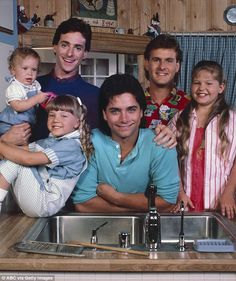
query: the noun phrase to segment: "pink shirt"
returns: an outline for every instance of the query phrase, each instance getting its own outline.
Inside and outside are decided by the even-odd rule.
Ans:
[[[220,152],[220,141],[218,137],[218,117],[213,118],[206,128],[205,135],[205,162],[204,185],[204,205],[205,209],[213,209],[218,198],[224,189],[234,163],[236,155],[236,112],[230,110],[229,124],[225,127],[225,131],[229,141],[228,154],[226,159],[222,158]],[[191,165],[193,146],[194,142],[194,138],[197,126],[197,118],[195,110],[191,113],[190,122],[190,129],[191,127],[190,137],[188,141],[189,151],[184,163],[185,167],[184,176],[183,181],[186,194],[190,197],[191,195],[191,186],[192,172]],[[175,131],[176,129],[175,125],[179,114],[178,112],[171,121],[169,126]]]

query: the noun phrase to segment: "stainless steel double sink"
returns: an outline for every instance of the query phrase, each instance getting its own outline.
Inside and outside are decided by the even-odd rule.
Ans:
[[[23,241],[36,241],[58,243],[66,243],[70,241],[90,242],[92,230],[107,222],[106,224],[97,231],[98,244],[118,245],[119,232],[130,232],[130,241],[132,245],[141,245],[145,244],[145,220],[146,214],[141,213],[131,214],[90,214],[68,213],[66,214],[60,214],[47,218],[39,218],[24,237]],[[185,241],[191,243],[196,239],[228,239],[235,243],[236,241],[236,224],[223,217],[217,213],[185,213],[184,220],[184,233]],[[162,243],[178,243],[181,221],[181,216],[177,214],[161,214],[161,239]]]

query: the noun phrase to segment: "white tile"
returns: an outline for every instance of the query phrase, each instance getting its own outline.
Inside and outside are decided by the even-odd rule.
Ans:
[[[127,273],[126,280],[129,281],[141,281],[143,280],[143,276],[142,272],[139,272],[135,273]]]
[[[143,276],[143,281],[173,281],[174,275],[173,273],[160,273],[156,272],[158,273],[144,273]]]
[[[110,281],[111,279],[111,273],[96,273],[96,279],[94,280],[99,281]]]
[[[236,273],[221,273],[220,276],[220,281],[236,281]]]

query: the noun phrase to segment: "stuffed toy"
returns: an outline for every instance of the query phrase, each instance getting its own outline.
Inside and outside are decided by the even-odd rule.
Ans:
[[[157,12],[155,16],[154,14],[151,20],[151,24],[149,25],[148,26],[148,31],[143,35],[145,35],[149,36],[154,39],[155,38],[161,33],[161,31],[159,17],[159,16]]]

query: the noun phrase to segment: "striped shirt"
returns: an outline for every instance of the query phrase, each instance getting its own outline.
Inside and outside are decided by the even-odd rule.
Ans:
[[[218,136],[218,116],[214,117],[208,125],[205,131],[205,163],[204,186],[204,203],[205,209],[212,209],[220,196],[224,189],[231,172],[234,162],[236,155],[236,112],[230,110],[230,115],[229,122],[227,126],[225,126],[225,131],[228,138],[229,142],[226,159],[221,156],[221,144],[220,140]],[[197,117],[196,112],[194,109],[190,117],[190,137],[188,141],[189,152],[184,162],[184,176],[183,180],[184,188],[186,193],[190,198],[191,192],[191,182],[192,176],[191,163],[194,140],[194,138],[197,126]],[[178,113],[172,120],[169,125],[171,129],[176,130],[175,125],[178,117],[180,113]]]

